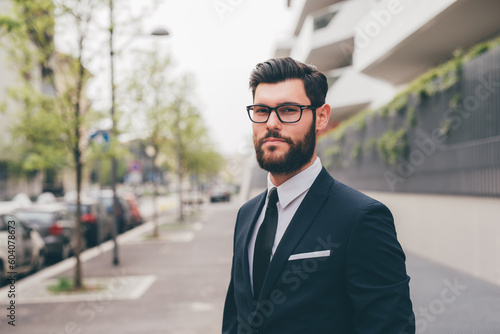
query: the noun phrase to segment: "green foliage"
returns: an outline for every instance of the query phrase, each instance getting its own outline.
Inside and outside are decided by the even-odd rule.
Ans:
[[[48,290],[56,294],[58,294],[62,292],[69,292],[74,290],[74,286],[72,280],[66,277],[59,277],[58,280],[58,284],[54,285],[51,285],[47,287]]]
[[[53,1],[49,0],[28,1],[20,0],[12,0],[11,13],[7,16],[0,17],[0,26],[4,28],[8,33],[9,40],[12,45],[10,52],[12,57],[17,60],[22,77],[27,79],[31,78],[34,69],[38,66],[40,67],[43,80],[50,82],[51,78],[50,60],[55,51],[54,40],[54,29],[55,25],[54,16],[54,11],[55,7]]]
[[[81,165],[86,144],[81,136],[93,121],[90,103],[85,96],[85,84],[92,75],[83,68],[82,58],[75,58],[55,52],[54,43],[54,17],[55,5],[51,0],[29,1],[14,0],[9,20],[20,24],[7,35],[11,61],[18,70],[22,84],[9,90],[9,98],[16,102],[11,105],[19,107],[18,117],[12,131],[13,142],[16,143],[16,154],[12,156],[24,171],[47,170],[59,171],[64,168]],[[86,38],[85,31],[79,31],[78,40],[83,42]],[[83,18],[73,18],[77,21]],[[84,48],[82,42],[79,47]],[[46,88],[41,90],[41,86]]]
[[[461,78],[463,64],[467,63],[488,51],[500,45],[500,36],[489,41],[478,44],[467,51],[458,50],[453,53],[453,57],[441,65],[426,72],[409,84],[407,88],[396,96],[392,101],[376,110],[366,110],[342,123],[329,133],[320,137],[319,141],[330,139],[337,143],[325,150],[325,155],[334,160],[337,166],[341,166],[342,148],[342,141],[348,131],[364,131],[369,119],[373,117],[392,117],[399,113],[406,111],[406,121],[404,127],[397,131],[391,130],[386,131],[380,138],[372,138],[365,144],[366,152],[370,152],[376,147],[381,159],[389,164],[395,164],[399,156],[406,154],[409,148],[407,133],[408,129],[418,125],[418,117],[416,107],[422,100],[444,91],[456,84]],[[450,133],[453,122],[450,117],[441,124],[440,133],[445,134]],[[456,94],[449,102],[450,110],[455,111],[461,102],[461,94]],[[357,145],[350,155],[351,160],[359,159],[363,152]],[[390,129],[395,126],[391,125]]]
[[[210,142],[208,131],[198,108],[199,103],[193,99],[194,84],[191,77],[187,75],[176,75],[170,57],[164,57],[157,51],[143,53],[139,55],[133,72],[127,80],[128,84],[123,94],[124,109],[131,115],[130,119],[143,119],[143,126],[139,131],[148,144],[154,147],[157,156],[163,155],[168,157],[161,166],[165,169],[174,170],[181,180],[186,175],[191,173],[199,176],[213,176],[223,168],[225,162],[221,155],[215,150]]]
[[[404,94],[398,94],[392,101],[385,106],[380,109],[379,110],[380,115],[384,117],[393,116],[398,112],[402,110],[407,106],[408,102],[408,95]]]
[[[416,108],[414,107],[410,107],[407,111],[406,122],[406,126],[412,128],[416,126],[418,122]]]
[[[0,16],[0,28],[3,29],[8,33],[10,33],[20,28],[21,26],[21,24],[17,21],[7,16]]]
[[[322,159],[323,162],[326,168],[334,167],[338,167],[342,165],[341,157],[343,152],[341,146],[337,144],[334,144],[328,147],[323,151],[325,159]]]
[[[381,156],[384,161],[389,164],[393,165],[397,163],[398,157],[403,156],[408,152],[409,146],[406,129],[404,128],[397,131],[390,130],[383,134],[379,139],[377,143],[377,149]]]
[[[449,106],[450,110],[456,110],[458,107],[461,100],[461,95],[462,94],[458,93],[453,96],[453,97],[449,102]]]
[[[366,151],[369,152],[370,152],[376,149],[377,145],[377,139],[375,138],[371,138],[366,142],[365,147]]]
[[[10,15],[0,18],[2,25],[8,32],[7,38],[11,61],[19,71],[20,77],[24,81],[17,87],[11,87],[8,96],[20,106],[17,119],[12,128],[12,134],[13,142],[16,143],[15,154],[9,155],[13,165],[17,165],[26,172],[48,169],[59,169],[67,165],[68,160],[64,144],[67,137],[55,112],[55,96],[43,95],[37,87],[41,84],[33,81],[33,74],[38,70],[40,74],[34,77],[40,77],[43,82],[53,83],[49,63],[54,52],[53,36],[54,28],[53,5],[51,1],[44,0],[38,1],[23,1],[15,0],[12,5]],[[16,173],[20,176],[24,173]]]
[[[362,145],[359,143],[355,145],[351,152],[351,160],[355,161],[359,161],[361,159],[362,153]]]
[[[83,285],[80,287],[75,287],[74,280],[66,277],[59,277],[57,284],[47,286],[47,290],[56,295],[63,294],[94,292],[104,290],[106,287],[100,284],[94,284],[96,285],[88,284]]]

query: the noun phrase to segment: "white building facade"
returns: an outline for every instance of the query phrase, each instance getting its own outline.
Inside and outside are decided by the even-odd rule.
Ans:
[[[293,13],[293,34],[277,43],[275,56],[291,56],[298,60],[315,65],[328,76],[330,87],[326,102],[332,106],[331,128],[368,108],[376,109],[390,101],[412,81],[428,70],[451,58],[455,50],[465,49],[500,34],[500,1],[485,0],[289,0],[288,4]],[[460,271],[500,285],[500,225],[497,220],[500,213],[500,198],[412,193],[382,192],[366,192],[388,205],[394,214],[399,238],[405,250]]]

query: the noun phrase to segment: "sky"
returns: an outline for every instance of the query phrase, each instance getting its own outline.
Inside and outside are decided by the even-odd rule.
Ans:
[[[134,36],[131,41],[117,36],[117,48],[121,50],[116,67],[118,80],[122,71],[133,61],[132,52],[138,49],[159,48],[163,52],[172,56],[178,71],[192,74],[195,78],[196,88],[194,100],[199,102],[199,108],[208,127],[212,140],[220,152],[224,154],[240,153],[251,141],[251,124],[244,107],[252,103],[251,93],[248,87],[249,74],[256,64],[272,57],[276,41],[291,33],[291,14],[285,0],[153,0],[146,1],[130,0],[114,0],[119,23],[127,22],[129,16],[141,12],[143,16],[142,32],[150,32],[157,28],[163,28],[169,31],[170,35],[165,37],[144,36]],[[104,30],[91,36],[96,52],[87,65],[95,76],[88,93],[97,108],[109,108],[109,56],[105,52],[108,35]],[[64,52],[69,46],[64,37],[70,29],[68,25],[60,24],[56,46]],[[101,29],[106,27],[107,13],[101,16]],[[117,7],[125,3],[126,9]]]

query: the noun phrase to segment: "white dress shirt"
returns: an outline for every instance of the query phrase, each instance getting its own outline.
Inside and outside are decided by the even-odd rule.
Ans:
[[[303,171],[294,176],[279,186],[277,189],[279,199],[277,203],[278,215],[278,224],[272,251],[271,260],[273,255],[292,219],[314,181],[320,173],[322,169],[322,165],[318,156],[312,165]],[[267,197],[260,215],[256,223],[250,240],[248,246],[250,280],[253,289],[253,261],[255,244],[258,231],[264,219],[268,199]],[[267,182],[268,193],[275,186],[270,179],[270,174],[268,174]]]

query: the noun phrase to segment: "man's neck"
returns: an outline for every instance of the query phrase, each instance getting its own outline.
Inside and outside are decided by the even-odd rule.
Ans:
[[[285,182],[301,172],[305,170],[313,164],[317,157],[315,153],[312,159],[298,170],[291,173],[283,174],[276,174],[270,173],[270,179],[274,186],[278,187]]]

